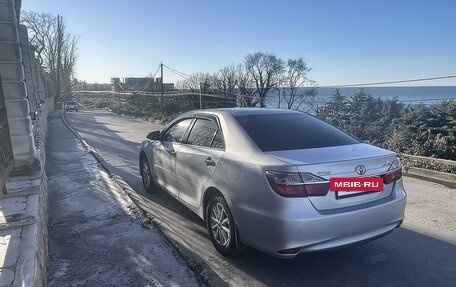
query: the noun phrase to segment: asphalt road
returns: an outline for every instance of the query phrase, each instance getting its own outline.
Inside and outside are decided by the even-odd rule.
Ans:
[[[385,237],[367,244],[347,249],[323,253],[303,254],[292,260],[285,260],[274,258],[252,249],[248,249],[242,254],[233,258],[225,258],[217,253],[209,240],[203,221],[184,206],[163,192],[147,195],[143,189],[138,169],[138,145],[150,131],[161,128],[155,124],[114,114],[107,111],[97,110],[66,114],[70,123],[107,162],[111,170],[123,178],[135,191],[146,196],[154,206],[157,213],[167,224],[173,227],[176,233],[191,249],[198,260],[202,260],[221,278],[233,286],[429,286],[456,286],[456,190],[442,185],[412,178],[404,178],[408,197],[406,217],[402,227]]]

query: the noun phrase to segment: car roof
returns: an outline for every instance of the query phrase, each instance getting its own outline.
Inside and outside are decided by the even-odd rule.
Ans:
[[[252,115],[273,114],[282,114],[287,113],[291,114],[296,113],[302,113],[294,110],[284,109],[277,109],[255,108],[220,108],[218,109],[212,109],[194,110],[184,114],[188,116],[190,115],[203,114],[218,114],[222,115],[243,116]]]

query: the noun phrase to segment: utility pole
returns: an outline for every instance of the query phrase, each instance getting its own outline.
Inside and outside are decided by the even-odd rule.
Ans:
[[[124,90],[125,100],[125,112],[127,113],[128,108],[128,104],[127,91]]]
[[[202,109],[202,85],[204,84],[200,83],[200,87],[199,100],[199,109]]]
[[[161,114],[163,114],[164,106],[164,90],[163,73],[163,64],[162,61],[160,65],[161,73]]]
[[[63,18],[59,15],[57,15],[57,63],[56,94],[56,100],[60,99],[61,89],[61,60],[62,44],[63,38],[62,31],[63,27],[62,26],[63,22]]]

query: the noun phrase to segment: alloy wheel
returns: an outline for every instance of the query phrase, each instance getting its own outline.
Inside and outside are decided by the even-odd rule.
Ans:
[[[153,179],[151,173],[150,167],[148,163],[148,161],[146,157],[145,157],[141,159],[140,170],[141,175],[144,188],[146,192],[150,193],[153,191],[154,185]]]
[[[210,213],[210,227],[214,238],[217,243],[221,246],[225,247],[230,243],[231,233],[231,229],[230,220],[226,211],[224,207],[221,203],[216,203],[212,205]]]

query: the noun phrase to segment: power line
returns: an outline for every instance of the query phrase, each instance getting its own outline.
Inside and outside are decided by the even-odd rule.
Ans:
[[[155,72],[149,80],[147,84],[139,90],[135,90],[135,89],[139,84],[139,82],[137,82],[134,86],[132,90],[129,91],[134,92],[141,92],[145,90],[152,82],[154,79],[160,68],[160,65]],[[126,91],[125,89],[120,82],[118,84],[122,91]]]
[[[157,69],[153,75],[152,78],[155,78],[156,74],[158,73],[160,69],[160,64]]]
[[[138,91],[140,92],[144,91],[152,82],[153,81],[154,81],[156,75],[160,69],[160,67],[159,65],[156,71],[149,80],[147,84],[141,89]]]
[[[418,102],[435,101],[441,101],[452,100],[456,100],[456,98],[426,98],[424,99],[419,99],[399,100],[398,98],[398,102]]]
[[[437,80],[443,79],[456,78],[456,75],[451,75],[447,76],[431,77],[426,78],[422,78],[403,80],[392,81],[378,82],[352,84],[332,85],[321,86],[319,87],[328,88],[347,87],[368,86],[378,85],[389,84],[403,83],[414,82],[426,81]]]
[[[167,68],[177,74],[183,77],[183,78],[190,79],[192,76],[188,74],[178,71],[164,64],[162,65]]]
[[[328,88],[349,87],[357,87],[370,86],[388,84],[404,83],[411,82],[429,81],[434,80],[439,80],[443,79],[456,78],[456,75],[450,75],[446,76],[430,77],[425,78],[421,78],[402,80],[378,82],[351,84],[333,85],[317,86],[317,88]],[[179,71],[166,65],[163,65],[167,68],[178,75],[188,80],[198,84],[191,76],[185,73]],[[240,94],[237,94],[226,91],[215,89],[211,89],[211,90],[230,94],[242,97],[243,98],[256,98],[253,96],[244,95]]]
[[[318,87],[327,88],[347,87],[366,86],[378,85],[389,84],[403,83],[412,82],[416,82],[425,81],[438,80],[445,79],[456,78],[456,75],[449,75],[447,76],[429,77],[425,78],[421,78],[402,80],[389,81],[379,82],[361,83],[353,84],[329,85],[321,86]],[[166,67],[177,74],[187,79],[187,80],[191,80],[191,76],[190,75],[176,70],[166,65],[163,65]]]
[[[176,74],[182,77],[187,80],[197,84],[202,84],[197,81],[191,78],[193,77],[185,73],[179,71],[168,66],[163,64],[163,66],[167,68]],[[235,93],[227,91],[210,88],[211,91],[215,91],[216,92],[229,94],[233,95],[237,97],[246,98],[256,98],[253,96],[243,95],[239,93]]]
[[[327,88],[350,87],[358,87],[379,85],[386,84],[393,84],[400,83],[415,82],[436,80],[454,78],[456,78],[456,75],[449,75],[445,76],[422,78],[404,80],[377,82],[358,84],[347,84],[332,86],[320,86],[316,88]],[[442,99],[434,98],[429,99],[419,99],[403,100],[399,100],[399,102],[409,103],[416,102],[424,102],[446,100],[454,100],[454,98],[446,98]],[[164,65],[167,68],[176,74],[191,82],[195,83],[200,84],[188,74],[181,72],[168,66]],[[246,95],[231,93],[231,92],[214,89],[210,88],[211,92],[212,91],[220,92],[234,95],[241,98],[241,99],[246,98],[255,98],[254,96],[250,96]],[[314,101],[314,103],[326,103],[327,101],[322,102]]]

